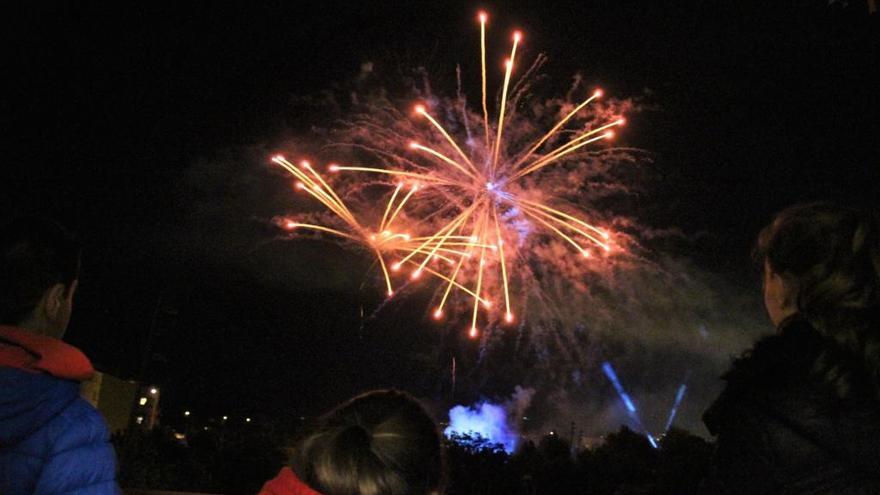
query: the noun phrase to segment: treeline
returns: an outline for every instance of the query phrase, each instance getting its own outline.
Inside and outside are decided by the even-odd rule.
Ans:
[[[527,442],[511,455],[485,439],[466,435],[447,440],[448,495],[493,495],[582,494],[601,495],[684,494],[695,493],[706,472],[711,455],[712,444],[683,430],[672,429],[659,443],[659,449],[653,449],[644,436],[624,427],[618,431],[607,435],[603,444],[591,449],[574,449],[558,436],[548,435],[536,443]],[[183,491],[232,495],[256,493],[265,481],[273,477],[284,463],[288,455],[285,449],[293,433],[268,426],[249,425],[236,428],[213,427],[194,429],[183,435],[170,430],[133,431],[113,437],[120,463],[119,481],[122,488]]]
[[[483,439],[463,436],[448,442],[448,458],[450,470],[449,495],[480,494],[581,494],[602,495],[671,494],[682,495],[696,492],[701,479],[705,476],[712,451],[712,444],[683,430],[673,429],[659,442],[659,448],[655,450],[644,436],[623,426],[619,431],[606,435],[604,444],[591,449],[572,450],[568,442],[555,435],[544,436],[538,443],[528,442],[511,455],[506,454],[499,445],[492,445]]]

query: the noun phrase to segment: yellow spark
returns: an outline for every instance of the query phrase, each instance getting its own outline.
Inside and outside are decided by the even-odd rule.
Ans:
[[[475,178],[471,172],[454,160],[431,148],[422,145],[416,142],[410,143],[410,148],[424,151],[436,157],[446,163],[449,164],[462,172],[471,178]]]
[[[406,194],[392,214],[383,228],[391,225],[394,220],[403,207],[412,195],[418,190],[418,186],[413,186],[407,194]]]
[[[569,243],[579,251],[585,257],[589,255],[589,252],[581,246],[569,236],[551,224],[547,222],[538,216],[526,210],[523,210],[523,213],[537,221],[546,227],[554,232],[563,239]]]
[[[600,97],[602,94],[601,90],[596,90],[592,95],[577,106],[562,119],[549,131],[540,139],[519,159],[509,168],[515,169],[524,162],[548,139],[552,136],[569,120],[587,105],[595,99]]]
[[[513,175],[510,180],[515,180],[538,170],[552,163],[560,158],[596,141],[613,137],[613,133],[611,131],[607,131],[606,133],[591,139],[586,140],[574,146],[569,147],[563,151],[558,151],[539,161],[527,168]]]
[[[454,219],[421,244],[418,248],[418,250],[422,250],[438,237],[447,232],[447,230],[454,229],[459,223],[464,221],[470,215],[474,208],[473,204],[469,209],[461,213],[458,217]],[[418,251],[414,251],[397,263],[394,265],[398,267],[403,263],[409,261]]]
[[[470,240],[472,236],[449,236],[449,239],[465,239]],[[430,239],[433,237],[427,236],[425,237],[418,237],[410,239],[413,241],[418,241]]]
[[[360,225],[348,218],[345,214],[345,212],[340,209],[333,199],[323,192],[319,185],[315,185],[308,187],[303,184],[300,189],[305,191],[336,214],[342,219],[354,227],[360,230]]]
[[[570,229],[587,238],[600,246],[607,251],[609,248],[606,244],[594,236],[584,231],[578,227],[572,224],[543,211],[525,205],[521,205],[528,210],[534,212],[559,223],[566,228]]]
[[[378,249],[374,251],[379,260],[386,284],[387,294],[390,298],[393,294],[393,290],[390,277],[385,263],[381,253]]]
[[[451,181],[428,175],[419,173],[403,171],[383,169],[379,168],[367,167],[337,166],[331,171],[354,171],[376,173],[415,179],[421,182],[430,182],[438,184],[450,185],[454,185],[457,183]]]
[[[312,187],[316,185],[314,181],[307,175],[302,172],[298,168],[283,157],[279,156],[273,158],[274,162],[280,165],[293,175],[302,181],[310,187]]]
[[[472,323],[470,331],[470,337],[474,339],[477,335],[476,319],[479,307],[479,300],[481,295],[483,274],[485,263],[485,248],[480,248],[480,258],[478,270],[478,274],[476,288],[475,292],[476,296],[475,298],[472,316]],[[485,222],[481,229],[485,230]]]
[[[416,108],[416,112],[428,119],[431,124],[441,132],[441,133],[463,159],[468,166],[476,173],[476,170],[468,157],[461,149],[456,142],[447,132],[444,127],[429,114],[427,112],[424,106],[418,105]],[[470,173],[469,176],[473,177]]]
[[[609,123],[581,134],[574,139],[561,146],[549,154],[548,156],[558,153],[580,143],[585,139],[607,129],[617,126],[621,126],[625,124],[625,119],[621,118]]]
[[[440,239],[425,258],[415,273],[420,273],[421,269],[425,267],[430,258],[435,254],[438,249],[442,247],[449,235],[453,234],[459,227],[464,221],[467,217],[461,217],[458,223],[447,231],[446,235]],[[425,242],[433,242],[432,240]]]
[[[493,213],[495,226],[497,249],[499,256],[501,266],[504,297],[506,312],[505,318],[508,322],[512,320],[512,315],[510,307],[508,284],[508,280],[505,261],[504,245],[497,216],[497,208],[493,206]]]
[[[443,295],[440,303],[436,311],[435,310],[435,315],[440,315],[451,290],[451,289],[455,283],[455,280],[464,261],[467,257],[461,256],[451,276],[448,280],[448,283]]]
[[[437,277],[445,281],[450,282],[456,287],[475,299],[475,300],[481,304],[489,304],[489,301],[484,298],[478,296],[475,292],[460,284],[451,280],[450,278],[428,267],[427,266],[424,270]],[[409,263],[415,265],[416,263],[410,260]]]
[[[604,240],[608,240],[610,236],[607,232],[566,213],[540,203],[522,199],[518,199],[518,201],[527,205],[532,206],[562,217],[577,223],[590,230],[600,235]]]
[[[403,188],[403,183],[399,183],[396,187],[389,201],[388,202],[381,221],[379,230],[384,230],[385,228],[387,218],[393,204],[399,192]]]
[[[481,62],[482,100],[483,120],[485,135],[485,146],[487,150],[490,145],[490,141],[489,120],[487,102],[487,83],[486,60],[486,48],[485,35],[487,18],[487,14],[484,12],[480,12],[479,14],[481,37]]]
[[[341,200],[336,197],[330,195],[324,191],[322,186],[283,157],[278,155],[273,158],[274,162],[282,166],[303,182],[301,189],[304,190],[330,209],[345,221],[357,229],[360,229],[360,226],[345,206]],[[309,163],[304,161],[302,166],[310,171],[320,179],[322,183],[326,185],[317,173],[312,170]],[[332,190],[327,186],[327,190]]]
[[[341,211],[343,211],[348,219],[353,223],[357,223],[353,215],[341,199],[335,192],[311,166],[308,162],[303,162],[303,167],[310,171],[321,185],[324,191],[332,196]]]
[[[516,49],[521,37],[520,31],[514,32],[513,43],[510,59],[506,62],[506,71],[503,86],[501,104],[499,114],[496,139],[494,145],[494,149],[491,169],[493,173],[497,165],[498,158],[502,134],[507,96],[508,87],[515,59]]]

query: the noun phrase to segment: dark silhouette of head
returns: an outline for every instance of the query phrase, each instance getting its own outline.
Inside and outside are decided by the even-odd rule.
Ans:
[[[440,493],[444,482],[444,459],[440,435],[434,422],[422,406],[411,395],[393,389],[368,392],[352,399],[320,418],[315,428],[298,442],[291,467],[303,481],[324,495],[425,495]]]
[[[880,373],[880,220],[875,213],[823,202],[793,206],[781,212],[760,234],[755,251],[755,258],[765,269],[765,301],[774,323],[780,324],[784,318],[796,314],[810,322],[817,331],[835,345],[838,352],[825,353],[815,365],[843,396],[854,386],[855,376],[868,377],[876,392]]]
[[[34,332],[60,338],[66,330],[72,310],[72,302],[77,283],[80,266],[80,245],[68,232],[55,223],[44,219],[28,217],[15,220],[0,229],[0,324],[19,326]]]

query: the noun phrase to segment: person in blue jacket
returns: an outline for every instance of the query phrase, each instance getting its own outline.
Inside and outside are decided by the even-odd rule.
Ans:
[[[79,382],[90,378],[94,371],[88,358],[80,351],[61,340],[69,321],[79,273],[80,251],[78,243],[58,225],[48,221],[30,218],[17,220],[0,230],[0,495],[53,494],[121,494],[115,481],[116,462],[107,427],[99,412],[79,396]]]

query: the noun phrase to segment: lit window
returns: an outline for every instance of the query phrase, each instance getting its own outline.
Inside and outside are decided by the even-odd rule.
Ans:
[[[144,419],[143,416],[137,416],[135,421],[137,422],[135,423],[139,425],[142,424]]]
[[[139,400],[139,405],[142,406],[146,405],[148,400],[147,397],[141,397]]]

